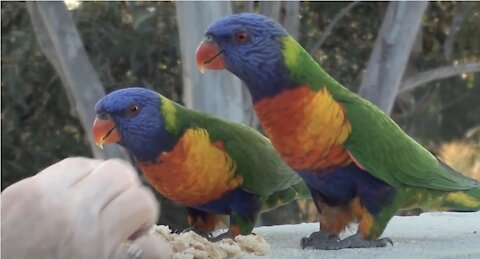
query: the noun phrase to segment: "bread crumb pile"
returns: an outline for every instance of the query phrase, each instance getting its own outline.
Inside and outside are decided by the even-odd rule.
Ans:
[[[192,231],[178,234],[172,232],[168,226],[161,225],[153,227],[151,234],[160,238],[169,243],[174,253],[174,259],[203,259],[210,258],[214,259],[227,258],[240,258],[244,252],[260,256],[266,255],[269,249],[269,245],[262,236],[254,235],[240,235],[235,237],[235,241],[231,239],[226,239],[213,243],[209,241],[205,238]]]

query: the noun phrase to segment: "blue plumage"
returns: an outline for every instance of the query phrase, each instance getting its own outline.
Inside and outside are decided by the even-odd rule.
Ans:
[[[240,188],[237,188],[228,193],[223,195],[222,197],[218,199],[202,205],[194,207],[197,209],[211,213],[218,214],[224,214],[229,215],[233,214],[245,218],[255,218],[256,216],[255,212],[260,210],[261,204],[257,196],[247,192]]]
[[[383,207],[393,201],[396,193],[395,188],[372,176],[354,164],[349,164],[348,166],[331,169],[327,169],[315,172],[300,172],[300,174],[309,187],[312,193],[314,193],[313,197],[320,195],[325,203],[331,206],[347,206],[353,199],[358,197],[362,203],[373,216],[378,215]]]

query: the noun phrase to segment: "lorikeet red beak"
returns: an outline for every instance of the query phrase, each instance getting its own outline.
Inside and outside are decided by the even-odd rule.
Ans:
[[[106,119],[102,119],[98,117],[94,120],[93,127],[93,134],[95,139],[96,145],[103,149],[103,144],[109,144],[113,143],[118,142],[121,138],[118,132],[115,122],[110,118]]]
[[[225,69],[225,65],[224,61],[223,50],[220,49],[217,44],[211,41],[203,40],[199,45],[196,50],[196,59],[197,65],[199,69],[203,74],[205,68],[213,70],[220,70]]]

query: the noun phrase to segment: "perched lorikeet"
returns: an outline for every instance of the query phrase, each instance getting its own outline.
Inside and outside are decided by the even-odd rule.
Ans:
[[[212,231],[221,215],[230,215],[230,226],[228,231],[211,240],[216,240],[241,234],[249,234],[252,230],[259,212],[268,210],[298,198],[310,197],[310,193],[300,177],[281,160],[268,139],[253,129],[241,124],[223,120],[183,107],[154,91],[143,88],[127,88],[112,92],[97,102],[95,109],[97,117],[93,126],[93,132],[97,145],[117,143],[127,148],[137,160],[140,169],[150,184],[159,192],[168,198],[186,206],[189,217],[189,222],[196,231],[207,233]]]
[[[298,172],[308,185],[320,215],[320,231],[302,239],[301,246],[322,249],[332,249],[385,246],[392,241],[388,238],[379,239],[389,221],[399,209],[420,208],[425,210],[480,211],[480,183],[464,176],[445,164],[403,132],[399,126],[378,108],[347,89],[326,73],[300,45],[275,21],[257,14],[236,14],[216,21],[207,30],[204,39],[197,48],[196,60],[200,69],[227,69],[243,80],[252,96],[254,107],[261,123],[271,141],[286,163]],[[338,235],[352,222],[359,222],[358,234],[339,241]]]

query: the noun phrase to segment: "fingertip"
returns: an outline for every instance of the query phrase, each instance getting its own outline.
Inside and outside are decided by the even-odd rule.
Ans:
[[[160,214],[160,208],[159,203],[153,193],[148,187],[144,186],[140,186],[139,193],[140,199],[146,202],[145,207],[145,223],[134,233],[129,237],[129,240],[134,240],[143,235],[149,232],[152,227],[157,221]]]
[[[111,232],[115,240],[112,239],[114,243],[118,242],[117,244],[125,240],[133,240],[150,229],[156,222],[159,214],[158,204],[151,190],[144,186],[140,185],[141,186],[133,186],[110,203],[102,211],[102,221],[105,222],[106,231]]]
[[[156,197],[151,189],[147,187],[142,185],[140,188],[140,190],[143,194],[145,197],[145,199],[148,203],[147,207],[148,205],[151,209],[150,212],[151,220],[151,224],[148,225],[150,226],[154,224],[155,224],[159,216],[160,212],[160,205]]]

